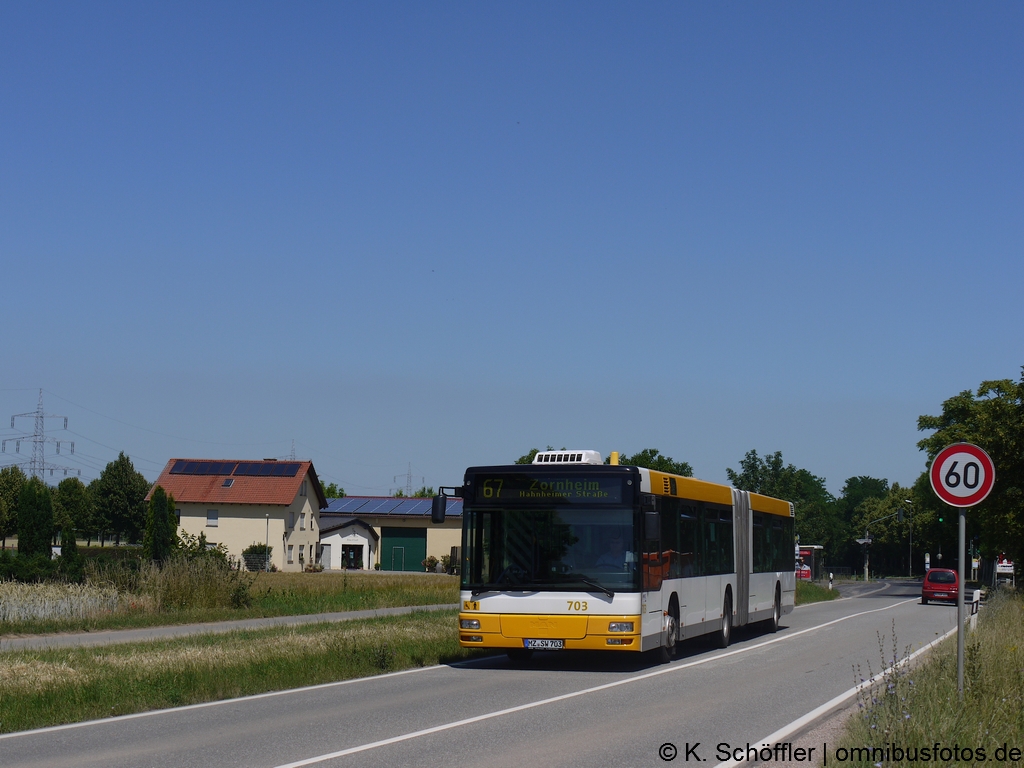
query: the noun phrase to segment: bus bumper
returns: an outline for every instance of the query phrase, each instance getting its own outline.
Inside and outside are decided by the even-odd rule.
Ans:
[[[459,640],[462,647],[471,648],[523,649],[529,647],[529,641],[560,641],[562,650],[604,650],[641,651],[640,615],[540,615],[459,613]]]

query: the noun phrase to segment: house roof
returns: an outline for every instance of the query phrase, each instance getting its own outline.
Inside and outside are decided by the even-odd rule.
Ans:
[[[178,502],[191,503],[291,505],[299,492],[301,483],[309,477],[320,510],[327,506],[327,501],[311,461],[281,461],[266,459],[260,461],[171,458],[145,498],[149,499],[155,486],[159,485]]]
[[[345,496],[347,497],[329,499],[327,505],[322,514],[354,516],[382,516],[427,517],[431,514],[432,498]],[[463,500],[460,498],[448,497],[446,514],[461,517]]]
[[[362,520],[352,517],[339,517],[324,526],[325,518],[321,516],[320,536],[321,540],[326,536],[343,530],[350,527],[355,527],[364,529],[375,541],[379,540],[379,536],[371,525]]]

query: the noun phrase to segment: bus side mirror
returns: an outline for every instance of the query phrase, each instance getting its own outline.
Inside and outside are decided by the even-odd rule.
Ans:
[[[447,496],[443,494],[438,494],[433,497],[432,502],[431,520],[432,524],[441,524],[445,522],[446,511],[447,507]]]

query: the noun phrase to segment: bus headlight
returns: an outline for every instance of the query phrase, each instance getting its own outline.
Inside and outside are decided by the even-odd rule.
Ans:
[[[634,630],[634,622],[609,622],[608,632],[623,632],[632,633]]]
[[[480,630],[480,621],[475,619],[460,619],[460,629],[467,629]]]

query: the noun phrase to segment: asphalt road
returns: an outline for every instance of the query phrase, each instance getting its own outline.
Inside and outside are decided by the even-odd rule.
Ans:
[[[673,764],[721,762],[720,742],[735,747],[756,743],[853,686],[859,674],[881,669],[883,654],[892,657],[892,626],[895,621],[898,654],[919,649],[956,626],[956,606],[919,605],[920,582],[871,587],[857,597],[796,608],[776,635],[737,629],[732,647],[722,652],[699,642],[685,643],[680,658],[666,665],[656,659],[595,653],[582,655],[539,653],[525,666],[514,666],[503,656],[297,690],[0,737],[0,763],[4,768],[77,766],[318,766],[489,766],[665,766],[658,748],[672,743],[678,751]]]

